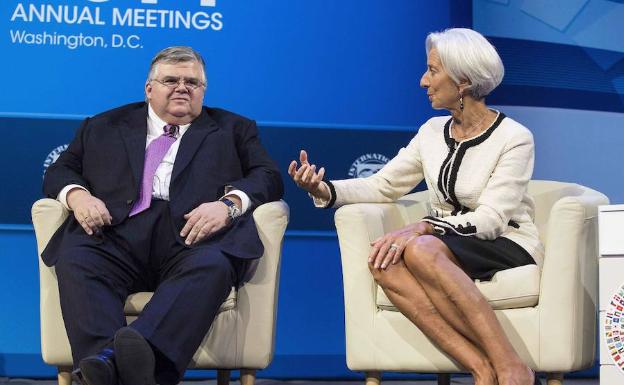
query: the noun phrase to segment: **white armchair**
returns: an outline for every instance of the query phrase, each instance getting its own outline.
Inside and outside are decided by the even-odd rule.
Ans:
[[[278,201],[259,206],[253,214],[264,249],[264,256],[256,263],[254,275],[238,291],[234,288],[219,310],[210,330],[192,359],[191,368],[204,369],[218,369],[218,385],[228,385],[231,369],[241,369],[241,382],[245,385],[252,385],[255,379],[255,371],[266,367],[271,362],[274,352],[275,323],[282,242],[289,217],[289,210],[286,202]],[[58,368],[59,385],[71,385],[72,355],[61,313],[57,280],[54,268],[46,266],[39,257],[40,284],[41,344],[43,361]],[[37,242],[39,256],[56,230],[70,213],[57,201],[50,199],[41,199],[32,206],[32,216]],[[133,322],[151,297],[152,293],[135,293],[127,299],[125,311],[128,322]]]
[[[590,367],[594,361],[596,333],[597,267],[597,206],[609,203],[607,197],[598,192],[576,184],[547,181],[530,181],[529,192],[536,202],[535,220],[546,249],[542,272],[535,264],[498,272],[490,282],[476,282],[478,287],[490,302],[509,339],[522,359],[534,370],[547,373],[549,385],[561,384],[563,373]],[[352,204],[340,208],[335,215],[343,268],[345,307],[347,365],[352,370],[365,371],[368,384],[379,383],[382,371],[419,372],[438,373],[438,383],[449,383],[450,373],[463,371],[461,367],[430,342],[427,337],[392,305],[372,278],[367,263],[371,241],[388,232],[420,219],[427,214],[427,191],[408,195],[393,204]]]

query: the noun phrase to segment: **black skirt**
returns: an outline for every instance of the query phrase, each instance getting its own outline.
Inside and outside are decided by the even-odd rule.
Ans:
[[[496,272],[503,270],[535,263],[535,261],[527,251],[516,243],[504,237],[500,237],[493,240],[484,240],[472,237],[453,235],[434,235],[444,242],[454,255],[467,275],[473,279],[477,279],[485,281],[490,280]]]

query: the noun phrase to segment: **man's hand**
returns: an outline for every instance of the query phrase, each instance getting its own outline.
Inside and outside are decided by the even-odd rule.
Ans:
[[[112,221],[112,218],[103,201],[93,196],[87,191],[80,188],[74,188],[68,192],[66,199],[68,206],[73,212],[76,219],[88,235],[92,235],[98,233],[103,225],[111,225]]]
[[[180,234],[182,237],[186,237],[185,244],[190,245],[200,242],[228,225],[230,221],[228,214],[228,209],[226,204],[220,201],[204,203],[183,216],[187,221]]]

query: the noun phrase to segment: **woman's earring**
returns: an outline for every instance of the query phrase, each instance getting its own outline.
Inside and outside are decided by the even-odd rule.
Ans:
[[[460,110],[463,111],[464,109],[463,97],[461,94],[459,100],[460,106]]]

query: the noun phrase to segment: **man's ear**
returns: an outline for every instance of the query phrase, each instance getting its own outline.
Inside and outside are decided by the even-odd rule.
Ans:
[[[146,99],[150,100],[150,97],[152,89],[151,83],[148,80],[145,84],[145,91]]]

